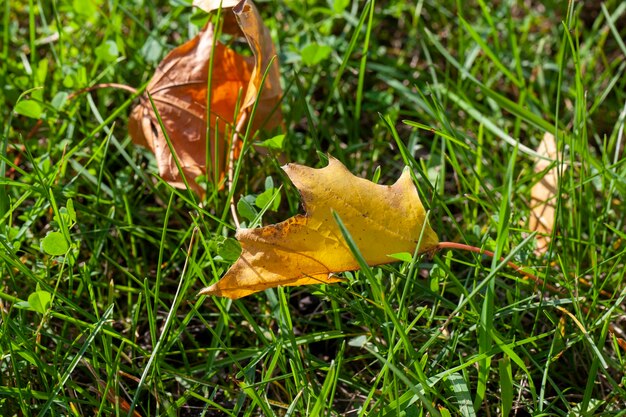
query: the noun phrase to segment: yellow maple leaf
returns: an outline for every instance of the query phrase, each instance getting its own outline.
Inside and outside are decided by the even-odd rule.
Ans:
[[[199,292],[204,295],[217,295],[236,299],[271,287],[330,283],[342,281],[332,273],[359,269],[359,265],[346,243],[333,215],[333,211],[338,214],[369,266],[398,261],[388,255],[405,252],[413,253],[419,241],[419,252],[428,251],[438,245],[438,238],[426,220],[426,213],[407,169],[393,186],[379,185],[353,175],[337,160],[331,157],[326,168],[316,169],[296,164],[290,164],[282,167],[301,194],[306,214],[296,216],[277,224],[255,229],[239,229],[236,235],[242,246],[242,254],[221,280]]]

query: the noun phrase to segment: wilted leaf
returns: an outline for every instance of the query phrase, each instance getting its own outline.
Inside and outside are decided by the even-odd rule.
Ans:
[[[253,132],[263,125],[269,129],[279,125],[282,120],[279,110],[274,113],[282,95],[277,61],[273,61],[259,97],[262,75],[276,54],[268,31],[251,1],[243,0],[232,9],[224,10],[224,15],[234,13],[237,25],[226,19],[223,30],[230,33],[238,32],[245,36],[253,53],[254,57],[245,57],[214,40],[214,26],[211,22],[193,39],[171,51],[159,65],[146,90],[153,100],[190,187],[201,194],[205,191],[195,182],[195,178],[208,173],[208,179],[220,179],[224,172],[231,147],[230,139],[234,130],[245,131],[253,103],[258,99],[259,103],[252,125]],[[147,94],[141,98],[141,103],[133,109],[129,124],[129,130],[134,142],[148,147],[155,153],[161,177],[174,186],[184,189],[184,182],[178,170]],[[211,88],[209,143],[207,146],[207,119],[208,77],[211,55],[213,58]],[[207,151],[210,156],[207,170]],[[219,135],[215,144],[215,130]],[[224,1],[225,6],[235,3]],[[208,6],[207,11],[214,10]]]
[[[327,167],[318,170],[297,164],[288,164],[283,168],[301,194],[306,214],[293,217],[281,223],[257,229],[239,229],[236,235],[242,246],[242,255],[220,281],[202,290],[201,294],[239,298],[271,287],[340,282],[332,273],[359,268],[333,217],[333,210],[341,218],[368,264],[373,265],[395,262],[389,255],[405,252],[413,253],[420,241],[420,252],[434,248],[438,242],[437,236],[426,221],[424,209],[408,171],[404,172],[393,186],[378,185],[352,175],[338,160],[331,158]]]
[[[223,9],[235,7],[241,0],[193,0],[193,6],[201,9],[207,12],[212,12],[210,11],[217,10],[221,6]]]
[[[556,194],[558,187],[558,170],[556,165],[548,171],[544,173],[551,163],[550,161],[541,159],[536,162],[535,167],[535,173],[543,173],[542,179],[534,185],[531,191],[531,213],[529,227],[531,231],[537,231],[536,246],[535,253],[538,255],[544,254],[547,249],[550,241],[550,236],[554,227],[554,220],[556,204]],[[558,154],[558,150],[556,141],[553,135],[546,132],[540,144],[537,149],[537,153],[553,160],[561,160]]]

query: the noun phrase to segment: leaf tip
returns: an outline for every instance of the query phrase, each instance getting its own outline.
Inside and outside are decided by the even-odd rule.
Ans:
[[[204,288],[198,292],[197,296],[199,296],[204,295],[209,296],[214,294],[215,286],[216,285],[212,285]]]
[[[398,180],[398,182],[407,181],[413,182],[411,175],[411,169],[409,166],[405,166],[403,169],[401,174]]]
[[[248,11],[250,8],[250,6],[246,0],[240,0],[233,8],[233,12],[238,15]]]
[[[228,291],[224,292],[218,285],[219,282],[204,288],[198,292],[197,296],[216,296],[232,298],[234,298],[229,295],[228,296]]]
[[[259,290],[252,290],[245,288],[232,288],[226,287],[225,288],[223,284],[219,284],[223,281],[221,280],[214,284],[204,288],[198,292],[197,296],[212,296],[223,297],[228,298],[232,300],[238,299],[258,291]]]

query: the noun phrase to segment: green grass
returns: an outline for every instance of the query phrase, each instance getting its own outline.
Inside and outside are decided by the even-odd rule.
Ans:
[[[326,152],[340,159],[354,174],[392,184],[406,164],[411,168],[433,226],[441,240],[456,241],[487,249],[524,267],[563,292],[555,294],[528,281],[500,261],[456,250],[345,274],[346,284],[271,289],[240,300],[195,297],[200,288],[216,281],[231,264],[234,224],[229,213],[228,190],[220,191],[202,205],[159,180],[153,155],[131,143],[126,126],[133,98],[126,90],[104,89],[67,99],[70,93],[95,84],[111,82],[142,88],[165,53],[197,32],[196,15],[184,1],[150,2],[11,0],[0,11],[0,245],[0,416],[129,415],[130,406],[141,416],[285,415],[338,416],[502,415],[519,416],[624,415],[626,350],[619,345],[624,314],[626,168],[623,157],[626,92],[626,5],[622,2],[493,2],[427,1],[347,2],[275,1],[258,3],[278,49],[285,94],[282,105],[286,139],[282,159],[249,149],[240,161],[236,200],[282,186],[279,210],[242,214],[241,220],[271,224],[301,211],[298,194],[279,168],[283,161],[323,167]],[[554,132],[569,168],[562,173],[554,238],[547,255],[537,258],[528,228],[530,189],[541,178],[534,173],[535,149],[545,132]],[[322,61],[303,60],[301,51],[322,44]]]

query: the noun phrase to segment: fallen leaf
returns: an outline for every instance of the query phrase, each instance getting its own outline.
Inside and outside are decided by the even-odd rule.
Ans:
[[[539,159],[535,165],[534,171],[538,174],[543,174],[542,179],[533,186],[531,190],[531,214],[529,224],[530,231],[537,231],[535,254],[541,255],[547,251],[554,226],[556,203],[556,195],[558,187],[558,170],[556,165],[546,172],[544,172],[551,164],[549,160]],[[552,160],[563,160],[559,155],[556,140],[552,134],[546,132],[542,140],[537,149],[537,153]],[[566,167],[563,163],[563,169]]]
[[[252,134],[262,126],[268,129],[281,125],[282,117],[278,108],[282,93],[280,85],[278,62],[274,59],[276,55],[269,32],[263,23],[257,9],[250,0],[244,0],[236,4],[232,1],[223,3],[234,8],[223,10],[224,15],[234,14],[237,24],[226,18],[222,31],[230,33],[238,32],[246,37],[254,57],[245,57],[214,40],[215,28],[211,22],[194,38],[171,51],[158,66],[139,104],[132,111],[129,123],[129,132],[134,142],[150,148],[155,154],[161,177],[175,187],[184,188],[184,183],[147,94],[151,96],[190,187],[201,195],[205,192],[195,180],[200,175],[209,174],[209,180],[218,181],[223,177],[230,151],[238,152],[238,144],[230,143],[234,132],[243,133],[249,120],[253,104],[258,100],[257,108],[251,128]],[[210,111],[208,136],[210,141],[207,146],[207,123],[208,79],[211,56],[213,60],[210,100]],[[269,66],[268,75],[261,90],[262,75]],[[205,10],[210,11],[219,6],[219,1],[213,9],[206,5]],[[207,170],[207,147],[210,157]]]
[[[241,0],[193,0],[193,6],[201,9],[207,12],[211,12],[211,11],[219,9],[220,5],[223,9],[235,7]]]
[[[413,253],[420,241],[419,252],[427,251],[437,246],[438,238],[426,220],[425,211],[407,169],[393,186],[379,185],[353,175],[336,159],[330,158],[328,167],[316,169],[296,164],[287,164],[283,169],[300,192],[306,214],[293,217],[281,223],[260,228],[237,230],[236,237],[242,245],[242,252],[239,258],[219,282],[202,290],[199,294],[224,296],[235,299],[272,287],[341,282],[333,273],[359,269],[358,265],[346,243],[332,213],[336,212],[349,231],[367,263],[372,266],[398,261],[388,255],[406,252]]]

